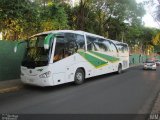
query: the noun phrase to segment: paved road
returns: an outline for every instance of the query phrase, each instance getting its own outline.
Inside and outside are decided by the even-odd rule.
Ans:
[[[120,113],[134,114],[139,113],[149,113],[154,100],[160,87],[160,68],[156,71],[146,71],[142,70],[142,66],[138,66],[140,67],[135,67],[131,68],[127,71],[119,75],[115,74],[109,74],[93,78],[87,80],[83,85],[77,86],[71,83],[59,86],[52,87],[46,88],[42,88],[30,86],[26,86],[25,88],[18,91],[10,93],[0,94],[0,113],[42,113],[76,113],[80,114],[87,113],[101,114]]]

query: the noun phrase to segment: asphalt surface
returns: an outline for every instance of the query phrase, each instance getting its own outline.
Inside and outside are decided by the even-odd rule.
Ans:
[[[58,86],[44,88],[32,86],[25,86],[24,88],[17,91],[3,94],[0,94],[0,113],[12,113],[16,114],[20,113],[31,114],[86,114],[126,114],[149,113],[157,94],[160,89],[160,67],[155,71],[146,70],[142,70],[142,66],[134,67],[129,69],[123,73],[119,75],[115,73],[111,74],[108,74],[92,78],[86,80],[84,84],[80,85],[75,85],[71,83]]]

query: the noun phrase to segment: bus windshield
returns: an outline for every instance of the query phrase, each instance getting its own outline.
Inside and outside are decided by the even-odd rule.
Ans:
[[[46,34],[42,35],[41,35],[30,38],[27,43],[27,48],[22,62],[22,66],[28,67],[31,68],[43,66],[45,66],[49,63],[50,53],[51,50],[49,49],[45,50],[44,47],[44,43],[45,37],[48,35]]]

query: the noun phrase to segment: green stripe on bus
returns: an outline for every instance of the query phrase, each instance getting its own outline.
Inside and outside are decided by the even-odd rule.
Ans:
[[[95,67],[98,68],[102,67],[106,65],[107,65],[108,62],[106,62],[102,60],[91,55],[84,52],[79,52],[81,51],[77,52],[82,56],[91,64]]]
[[[50,33],[52,34],[49,34],[45,37],[44,44],[50,45],[49,44],[52,37],[55,37],[54,34]]]
[[[91,53],[95,55],[104,59],[113,63],[114,62],[120,61],[119,60],[119,58],[114,57],[104,54],[92,51],[88,51]]]

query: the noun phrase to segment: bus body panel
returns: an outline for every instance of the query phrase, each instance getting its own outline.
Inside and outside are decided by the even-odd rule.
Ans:
[[[51,66],[53,73],[52,78],[54,82],[54,86],[55,85],[61,84],[69,82],[74,81],[74,71],[75,59],[75,55],[71,55],[73,56],[70,56],[54,63],[49,65]]]
[[[51,57],[47,66],[41,67],[36,67],[33,69],[21,66],[21,79],[23,83],[30,84],[40,86],[53,86],[70,82],[73,82],[76,71],[79,67],[83,69],[85,74],[85,78],[88,78],[100,75],[118,71],[118,67],[120,63],[122,66],[122,70],[129,68],[129,52],[121,52],[116,48],[117,50],[118,51],[113,51],[107,52],[99,51],[89,50],[87,44],[87,35],[99,37],[104,39],[103,37],[81,31],[77,32],[78,31],[60,31],[63,32],[69,32],[79,34],[84,36],[85,40],[85,49],[83,50],[79,50],[75,53],[58,61],[55,62],[53,57],[54,57],[55,50],[56,46],[56,41],[53,42]],[[50,72],[50,76],[45,78],[43,77],[39,77],[42,76],[45,72]],[[110,41],[113,42],[116,46],[116,42],[118,45],[121,42]],[[109,41],[111,40],[106,40]]]
[[[49,66],[41,67],[37,67],[33,69],[30,69],[22,66],[21,69],[21,80],[23,83],[36,85],[39,86],[52,86],[54,85],[52,79],[51,75],[50,77],[42,78],[39,76],[49,71],[51,71],[51,68]]]

